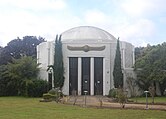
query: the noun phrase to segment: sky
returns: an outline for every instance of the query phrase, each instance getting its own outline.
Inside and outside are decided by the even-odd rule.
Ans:
[[[119,36],[121,41],[126,41],[132,43],[135,47],[141,46],[145,46],[149,44],[153,45],[160,44],[166,41],[166,0],[0,0],[0,46],[6,46],[8,42],[18,37],[21,38],[28,35],[33,36],[40,36],[45,38],[45,40],[50,41],[55,40],[56,35],[61,33],[71,28],[81,26],[94,26],[102,29],[107,31],[118,39]]]

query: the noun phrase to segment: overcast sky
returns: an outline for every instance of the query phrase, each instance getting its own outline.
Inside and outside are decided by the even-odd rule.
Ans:
[[[47,41],[54,40],[56,35],[61,33],[71,28],[79,26],[93,26],[98,27],[107,31],[111,34],[117,38],[120,37],[120,40],[127,41],[131,43],[136,46],[146,46],[147,43],[152,44],[156,44],[163,43],[166,39],[166,0],[0,0],[0,46],[6,46],[8,42],[18,37],[22,38],[23,36],[30,35],[39,36],[44,37]]]

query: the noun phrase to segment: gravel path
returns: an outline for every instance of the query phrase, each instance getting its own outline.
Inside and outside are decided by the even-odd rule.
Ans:
[[[109,97],[97,96],[75,96],[77,97],[69,96],[71,97],[66,97],[65,101],[66,99],[65,103],[70,104],[74,104],[75,102],[75,105],[85,106],[96,107],[111,108],[121,108],[121,105],[118,103],[113,102],[112,99],[108,98]],[[146,108],[146,104],[133,104],[127,103],[126,105],[125,103],[125,108],[128,109],[144,109]],[[166,111],[166,105],[158,105],[154,104],[156,105],[148,105],[148,109],[157,110],[162,110]]]

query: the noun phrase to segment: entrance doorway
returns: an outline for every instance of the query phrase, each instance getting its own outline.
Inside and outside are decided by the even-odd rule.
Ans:
[[[74,93],[72,92],[76,92],[77,95],[78,91],[78,58],[76,57],[70,57],[69,60],[69,95],[72,95]]]
[[[97,95],[103,95],[103,58],[101,57],[95,57],[94,60],[94,94]]]
[[[81,90],[83,96],[84,95],[86,90],[86,94],[89,95],[90,95],[90,58],[88,57],[83,57],[82,60],[82,92]]]

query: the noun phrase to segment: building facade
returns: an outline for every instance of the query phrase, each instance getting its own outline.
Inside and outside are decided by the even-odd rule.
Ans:
[[[117,39],[112,35],[106,31],[95,27],[89,26],[82,26],[73,28],[66,31],[61,34],[63,58],[64,68],[64,75],[65,79],[63,88],[62,90],[65,95],[71,95],[73,90],[77,92],[78,95],[84,95],[86,91],[87,95],[108,95],[110,88],[114,88],[113,73],[114,66],[114,62],[116,51]],[[43,42],[37,46],[37,60],[40,65],[40,72],[39,76],[43,79],[48,80],[48,76],[47,67],[49,65],[53,65],[54,57],[54,52],[55,42],[54,41],[50,42]],[[128,42],[120,41],[120,44],[122,67],[124,73],[131,69],[135,61],[134,52],[134,46]],[[126,77],[124,74],[124,87],[126,84]]]

